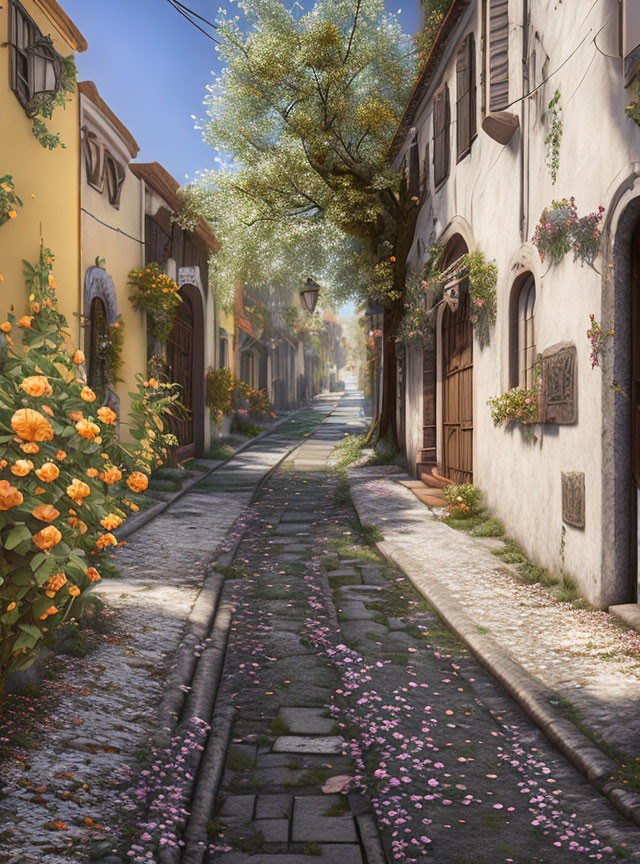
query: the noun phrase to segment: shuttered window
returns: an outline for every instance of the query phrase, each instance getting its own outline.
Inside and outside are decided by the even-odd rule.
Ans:
[[[511,348],[512,352],[511,369],[511,382],[512,386],[531,388],[535,386],[536,345],[535,316],[536,291],[534,277],[530,274],[526,274],[518,280],[512,295],[511,306]]]
[[[420,164],[417,132],[412,141],[408,154],[408,191],[410,197],[420,197]]]
[[[471,150],[471,144],[476,133],[476,117],[475,44],[474,36],[470,32],[459,46],[456,65],[456,110],[457,132],[457,156],[459,160]]]
[[[508,49],[509,30],[508,7],[508,0],[490,0],[489,9],[489,108],[490,112],[503,110],[507,107],[509,100],[508,78],[509,74]]]
[[[424,156],[421,167],[421,179],[420,186],[421,192],[420,192],[422,201],[426,200],[429,194],[429,171],[430,159],[429,146],[428,142],[425,146]]]
[[[434,128],[434,184],[436,188],[447,178],[449,171],[449,137],[450,115],[449,96],[448,87],[446,83],[436,92],[434,99],[433,120]]]

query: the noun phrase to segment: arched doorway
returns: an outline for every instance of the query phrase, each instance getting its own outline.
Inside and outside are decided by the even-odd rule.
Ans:
[[[94,297],[91,302],[89,317],[89,345],[87,378],[89,386],[96,394],[99,404],[104,404],[108,382],[104,352],[104,348],[108,334],[107,314],[104,302],[100,297]]]
[[[195,286],[185,285],[179,290],[182,301],[176,312],[173,330],[169,338],[167,348],[167,358],[170,380],[180,385],[183,391],[182,400],[188,412],[187,418],[174,421],[174,432],[178,439],[178,460],[202,454],[204,439],[204,329],[203,306],[199,290]]]
[[[458,298],[457,309],[447,305],[444,310],[441,327],[442,413],[442,448],[441,469],[444,476],[457,483],[473,483],[473,332],[470,316],[470,302],[468,282],[465,278],[458,286]],[[443,256],[442,265],[443,270],[469,251],[461,235],[456,235],[450,242]]]

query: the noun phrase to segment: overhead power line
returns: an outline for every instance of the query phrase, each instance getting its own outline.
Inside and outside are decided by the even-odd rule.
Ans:
[[[214,37],[209,33],[194,20],[194,17],[202,21],[214,29],[217,29],[216,25],[201,16],[177,0],[167,0],[172,7],[194,27],[202,33],[206,37],[216,44],[221,44],[219,40]]]

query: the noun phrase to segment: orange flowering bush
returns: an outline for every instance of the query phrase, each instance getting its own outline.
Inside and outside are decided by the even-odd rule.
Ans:
[[[124,503],[130,488],[144,489],[151,466],[143,443],[149,429],[163,430],[162,410],[169,403],[149,398],[145,386],[138,389],[133,427],[141,444],[126,448],[116,436],[115,412],[99,404],[87,383],[82,366],[85,356],[71,346],[67,322],[57,309],[52,252],[42,247],[38,265],[25,264],[29,315],[19,319],[11,312],[3,332],[20,332],[20,339],[10,346],[0,369],[0,700],[5,676],[14,669],[28,667],[35,658],[44,633],[58,628],[69,614],[76,599],[100,579],[100,562],[117,540],[111,532],[124,521],[133,507]]]
[[[147,312],[147,331],[152,338],[165,345],[173,329],[174,317],[177,308],[182,301],[177,283],[164,273],[158,263],[153,262],[140,269],[133,270],[129,273],[130,299],[134,308]]]

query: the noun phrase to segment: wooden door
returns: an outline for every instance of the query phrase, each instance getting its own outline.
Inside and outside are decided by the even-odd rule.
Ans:
[[[473,335],[469,312],[469,287],[464,283],[460,285],[460,298],[457,310],[453,312],[448,306],[444,312],[442,328],[443,372],[443,457],[442,474],[456,483],[473,483]]]
[[[179,447],[179,455],[182,459],[191,454],[190,450],[195,449],[193,411],[194,331],[193,308],[188,298],[183,295],[183,301],[178,307],[174,322],[174,327],[168,342],[168,357],[171,381],[182,385],[182,401],[189,413],[187,418],[174,421],[174,433],[178,437]]]
[[[640,221],[636,226],[633,234],[631,270],[632,278],[631,307],[631,441],[632,451],[631,455],[632,483],[629,505],[630,517],[630,575],[632,599],[638,602],[640,592],[638,584],[638,549],[640,534],[638,527],[638,499],[640,487]]]
[[[87,379],[89,385],[96,394],[99,404],[103,404],[106,396],[107,376],[105,363],[104,348],[107,338],[107,315],[104,302],[98,297],[94,297],[91,304],[90,313],[89,354]]]

